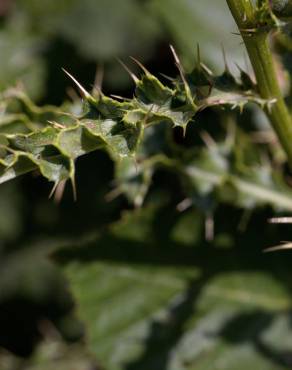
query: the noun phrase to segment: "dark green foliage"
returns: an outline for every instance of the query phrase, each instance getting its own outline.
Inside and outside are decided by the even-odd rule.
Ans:
[[[263,249],[291,239],[290,226],[268,224],[267,220],[278,215],[289,215],[292,210],[292,196],[290,174],[281,148],[260,110],[270,110],[275,101],[261,99],[250,69],[234,66],[228,52],[228,62],[222,57],[219,44],[226,34],[232,49],[240,43],[238,36],[229,36],[236,26],[227,27],[230,20],[224,0],[208,3],[204,0],[98,1],[20,1],[3,18],[0,33],[0,50],[5,50],[0,76],[1,91],[0,104],[0,370],[43,370],[144,370],[231,369],[282,370],[291,368],[291,253],[263,254]],[[282,26],[271,11],[267,1],[258,1],[258,30]],[[113,58],[133,55],[144,64],[133,61],[134,90]],[[289,71],[290,33],[273,35]],[[106,75],[103,89],[97,86],[88,94],[97,64],[105,66]],[[67,69],[83,83],[77,85],[82,101],[72,89],[72,83],[61,71],[61,66]],[[194,43],[204,39],[200,46],[212,66],[208,68],[195,53]],[[287,101],[291,101],[289,80],[282,77],[283,68],[279,61],[279,74],[283,79]],[[182,62],[168,50],[170,35]],[[68,85],[70,98],[57,107],[51,103],[64,101],[64,91]],[[77,201],[64,185],[67,180],[72,182]],[[14,88],[17,77],[24,81],[29,93],[19,84]],[[46,97],[37,104],[27,96]],[[282,10],[274,4],[274,11],[278,17]],[[223,72],[212,72],[225,65]],[[55,199],[47,199],[51,192]],[[129,97],[122,98],[110,92]]]
[[[58,260],[65,264],[65,271],[72,285],[75,297],[80,305],[78,311],[88,327],[89,347],[106,369],[203,369],[215,363],[224,363],[224,369],[244,369],[248,363],[259,369],[284,369],[290,366],[289,354],[291,333],[289,321],[290,297],[290,283],[286,280],[289,273],[289,262],[279,256],[263,255],[249,237],[255,238],[255,229],[261,227],[265,237],[267,228],[253,217],[246,233],[235,240],[224,241],[224,234],[232,229],[232,225],[217,224],[217,235],[211,246],[200,238],[202,224],[196,225],[201,216],[194,210],[180,217],[167,231],[167,245],[162,244],[159,237],[160,227],[156,228],[155,223],[161,224],[162,212],[152,206],[131,214],[124,214],[122,221],[112,226],[108,232],[92,243],[82,245],[78,248],[67,248],[58,253]],[[229,217],[233,214],[226,210],[217,217]],[[166,211],[164,223],[172,216]],[[193,238],[188,240],[185,235],[190,232]],[[261,238],[258,234],[256,243],[261,244]]]

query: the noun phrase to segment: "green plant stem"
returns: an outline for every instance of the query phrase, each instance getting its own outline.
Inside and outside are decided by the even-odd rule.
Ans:
[[[292,119],[282,96],[276,74],[275,66],[270,48],[268,42],[268,31],[257,28],[255,17],[255,9],[252,0],[227,0],[228,5],[241,33],[244,42],[255,74],[260,95],[263,99],[270,100],[275,102],[265,108],[266,113],[269,118],[275,132],[283,149],[286,153],[291,169],[292,167]]]

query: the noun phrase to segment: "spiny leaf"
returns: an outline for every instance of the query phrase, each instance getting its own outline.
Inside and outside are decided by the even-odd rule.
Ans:
[[[220,76],[215,76],[200,62],[194,71],[187,75],[183,70],[176,54],[173,49],[176,63],[180,72],[180,76],[172,81],[170,86],[165,85],[142,66],[142,75],[140,79],[135,79],[136,86],[134,98],[129,100],[119,100],[105,96],[100,91],[97,97],[91,96],[80,84],[76,79],[66,72],[78,86],[84,98],[84,113],[76,117],[73,113],[73,108],[69,104],[61,109],[49,106],[40,108],[35,106],[25,94],[20,89],[12,89],[2,94],[2,101],[4,105],[4,113],[0,119],[0,143],[1,147],[0,158],[0,183],[33,169],[38,169],[47,179],[56,183],[68,179],[74,182],[75,160],[79,157],[94,150],[103,149],[107,150],[113,158],[118,160],[122,158],[135,156],[144,137],[144,131],[149,126],[162,122],[167,122],[174,126],[182,127],[184,132],[188,124],[195,116],[198,111],[210,106],[227,105],[243,107],[247,103],[252,101],[262,105],[270,102],[261,101],[256,92],[256,88],[252,83],[246,84],[246,74],[241,73],[242,80],[234,78],[228,69]]]

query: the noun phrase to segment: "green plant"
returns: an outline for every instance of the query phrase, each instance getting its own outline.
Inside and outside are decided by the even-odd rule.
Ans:
[[[59,263],[70,282],[80,315],[86,324],[89,346],[97,361],[111,369],[184,369],[190,366],[205,369],[218,359],[217,350],[221,353],[225,369],[241,368],[239,359],[243,356],[242,368],[246,368],[250,362],[254,368],[265,369],[274,362],[267,362],[270,355],[280,370],[285,364],[284,349],[272,349],[270,344],[280,331],[281,322],[289,322],[289,260],[275,267],[271,259],[252,254],[250,259],[245,249],[251,242],[258,243],[257,227],[266,224],[266,214],[262,206],[272,207],[274,212],[292,212],[291,191],[286,163],[292,164],[292,124],[289,106],[291,90],[289,85],[284,98],[279,81],[286,60],[275,61],[269,38],[274,30],[285,31],[285,39],[279,32],[273,35],[274,49],[281,49],[283,57],[289,48],[290,36],[282,22],[290,15],[290,2],[226,0],[242,35],[254,72],[252,77],[240,67],[235,74],[225,60],[225,71],[219,75],[211,71],[201,60],[199,48],[195,67],[190,73],[185,71],[175,51],[171,48],[179,77],[156,77],[134,59],[141,71],[140,77],[129,71],[135,85],[134,97],[130,99],[104,95],[98,88],[90,93],[66,71],[79,89],[83,101],[66,102],[60,107],[35,105],[19,87],[7,89],[1,94],[0,143],[0,182],[4,183],[27,172],[37,171],[53,184],[52,192],[59,200],[66,181],[71,181],[75,197],[79,200],[76,167],[80,157],[100,149],[106,151],[114,164],[114,189],[106,197],[111,200],[121,193],[127,201],[127,210],[120,216],[107,216],[110,221],[101,222],[98,229],[87,230],[76,238],[57,239],[45,244],[40,260],[49,253]],[[38,301],[33,291],[42,291],[42,285],[25,284],[26,271],[22,267],[23,256],[8,259],[3,287],[8,285],[15,296],[27,291],[32,300]],[[71,307],[62,308],[62,302],[53,303],[61,307],[57,314],[47,314],[51,322],[70,339],[81,336],[79,325],[73,334],[66,329],[76,321],[71,314]],[[254,217],[248,233],[238,236],[234,231],[233,217],[237,210],[245,211],[239,227],[246,228],[248,217]],[[274,131],[257,129],[263,120],[258,111],[264,111],[272,125]],[[81,368],[91,363],[90,356],[78,347],[76,356],[80,353]],[[10,266],[14,266],[24,284],[19,288],[10,274]],[[221,348],[238,342],[242,346],[229,356]],[[246,357],[240,352],[247,339],[259,353],[249,349]],[[32,360],[33,367],[46,362],[46,356],[42,354]],[[198,337],[198,357],[192,346],[192,336]],[[212,360],[202,357],[204,344],[211,353]],[[252,322],[250,334],[243,331],[246,319]],[[89,168],[91,173],[103,174],[103,167]],[[222,215],[232,220],[223,226]],[[6,302],[11,293],[3,293],[2,301]],[[68,352],[59,344],[66,361]],[[219,231],[213,232],[213,217]],[[184,344],[178,340],[185,331]],[[210,328],[204,318],[215,323]],[[162,187],[164,176],[169,182]],[[211,128],[203,123],[211,120]],[[238,329],[244,333],[236,337]],[[168,348],[177,350],[172,354]]]

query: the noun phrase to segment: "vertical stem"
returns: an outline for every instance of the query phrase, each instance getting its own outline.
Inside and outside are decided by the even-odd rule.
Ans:
[[[241,33],[244,42],[255,74],[260,95],[263,99],[270,100],[275,100],[275,103],[265,109],[267,115],[277,135],[283,149],[286,153],[291,169],[292,167],[292,120],[280,90],[279,84],[277,79],[275,67],[271,51],[268,42],[268,32],[257,28],[255,17],[255,9],[252,0],[227,0],[228,5]]]

